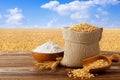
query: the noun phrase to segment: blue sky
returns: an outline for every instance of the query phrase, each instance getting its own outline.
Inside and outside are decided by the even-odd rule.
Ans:
[[[60,28],[66,26],[68,26],[85,22],[88,23],[98,26],[106,28],[120,28],[120,0],[0,0],[0,28]]]

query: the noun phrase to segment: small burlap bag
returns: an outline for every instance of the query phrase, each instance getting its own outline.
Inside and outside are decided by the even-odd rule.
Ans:
[[[101,38],[102,34],[103,28],[100,28],[92,32],[78,32],[67,29],[70,27],[64,27],[63,30],[63,37],[65,41],[64,54],[63,58],[61,62],[61,63],[63,66],[74,67],[81,67],[82,65],[82,60],[85,58],[99,54],[100,52],[99,42]]]

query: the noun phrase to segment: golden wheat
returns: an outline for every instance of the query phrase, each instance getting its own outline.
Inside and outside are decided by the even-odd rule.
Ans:
[[[100,42],[100,46],[101,50],[112,51],[120,51],[120,29],[104,29],[103,32],[102,38]]]
[[[64,47],[64,41],[62,37],[62,34],[61,29],[0,29],[0,51],[30,51],[34,48],[48,41],[53,41],[60,45]],[[114,51],[120,51],[120,29],[104,29],[103,34],[102,40],[100,42],[100,46],[101,50]]]

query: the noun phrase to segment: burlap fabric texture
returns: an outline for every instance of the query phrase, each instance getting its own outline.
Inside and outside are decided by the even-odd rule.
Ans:
[[[101,39],[103,28],[100,28],[92,32],[78,32],[67,29],[70,27],[64,27],[62,33],[63,31],[63,37],[65,41],[64,51],[64,55],[62,60],[61,63],[63,66],[72,67],[82,67],[82,60],[91,56],[93,56],[99,54],[100,52],[99,42]]]

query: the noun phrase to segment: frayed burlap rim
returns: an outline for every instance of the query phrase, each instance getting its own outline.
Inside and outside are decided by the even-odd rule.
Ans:
[[[101,40],[103,28],[99,28],[96,30],[92,32],[78,32],[67,29],[70,27],[64,27],[63,30],[63,36],[64,40],[69,41],[75,43],[93,43],[97,42]]]

